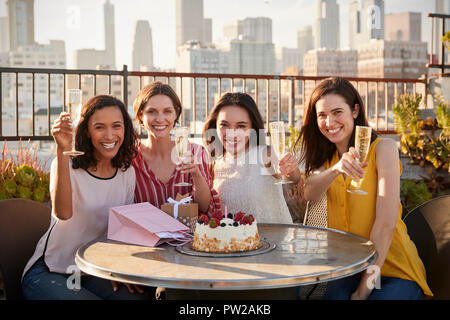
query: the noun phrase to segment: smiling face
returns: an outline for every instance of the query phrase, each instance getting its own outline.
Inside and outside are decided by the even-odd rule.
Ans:
[[[177,116],[172,100],[168,96],[164,95],[155,95],[148,100],[143,109],[140,117],[142,121],[144,128],[148,131],[149,135],[157,139],[170,137],[170,132],[174,126]]]
[[[98,161],[110,160],[114,158],[122,145],[124,138],[125,129],[123,116],[121,110],[116,106],[107,106],[95,111],[89,119],[87,127],[89,136],[94,147],[94,155]]]
[[[354,129],[354,121],[358,115],[359,110],[359,106],[356,104],[354,110],[352,110],[343,97],[337,94],[327,94],[320,98],[316,104],[317,124],[320,131],[328,140],[335,144],[340,154],[346,152],[348,147],[349,141]]]
[[[239,152],[245,151],[248,145],[250,130],[252,126],[251,120],[248,113],[244,108],[237,106],[224,106],[217,115],[216,127],[218,131],[219,138],[226,151],[236,156]]]

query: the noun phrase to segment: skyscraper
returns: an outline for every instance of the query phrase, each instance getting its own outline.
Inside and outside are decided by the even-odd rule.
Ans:
[[[7,0],[9,23],[9,50],[14,51],[20,46],[30,45],[34,44],[35,40],[34,35],[34,0]]]
[[[385,39],[388,40],[413,41],[421,41],[421,21],[422,17],[420,12],[405,12],[401,13],[385,14]]]
[[[245,18],[242,22],[243,36],[244,36],[243,40],[251,41],[268,43],[272,43],[272,20],[267,17],[257,17],[255,18]]]
[[[176,0],[176,47],[182,46],[184,44],[188,41],[203,41],[204,37],[203,36],[204,19],[203,10],[203,0]]]
[[[0,30],[2,30],[2,32],[0,32],[0,53],[9,51],[9,34],[8,17],[0,17]]]
[[[153,52],[152,35],[152,31],[148,21],[140,20],[135,23],[134,38],[132,56],[132,64],[133,70],[137,71],[141,70],[142,67],[147,70],[151,70],[153,67]]]
[[[357,49],[360,45],[369,43],[370,39],[384,39],[384,0],[355,0],[350,4],[349,19],[349,44],[352,49]]]
[[[104,11],[105,44],[105,48],[107,60],[106,64],[111,68],[115,69],[116,65],[115,56],[115,26],[114,11],[114,7],[109,0],[106,0],[103,7]]]
[[[248,17],[242,20],[237,20],[234,22],[225,24],[223,29],[223,33],[224,37],[228,40],[242,40],[246,41],[257,42],[272,43],[272,20],[267,17]]]
[[[335,49],[339,48],[339,40],[340,36],[339,29],[339,6],[336,2],[336,0],[316,0],[314,12],[313,34],[314,38],[314,48],[322,48]]]

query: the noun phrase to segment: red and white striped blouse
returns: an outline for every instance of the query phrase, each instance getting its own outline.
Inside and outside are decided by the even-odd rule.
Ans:
[[[138,153],[136,158],[132,162],[136,174],[135,203],[148,202],[157,207],[160,208],[162,204],[166,203],[169,197],[175,199],[178,193],[183,195],[188,193],[193,196],[193,190],[192,186],[187,186],[179,187],[174,185],[182,181],[180,170],[175,170],[167,183],[163,183],[152,171],[148,166],[144,159],[140,149],[138,146]],[[212,197],[208,213],[211,214],[216,211],[221,211],[220,199],[217,192],[213,189],[213,181],[209,171],[209,157],[205,148],[199,144],[189,143],[191,153],[195,158],[196,163],[200,163],[199,168],[207,183],[210,188]],[[193,179],[191,174],[184,174],[184,181],[193,184]]]

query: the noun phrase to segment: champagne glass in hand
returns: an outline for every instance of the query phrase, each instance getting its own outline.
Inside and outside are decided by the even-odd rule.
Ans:
[[[70,151],[63,152],[64,155],[74,156],[83,155],[85,152],[75,150],[76,128],[80,118],[82,102],[82,91],[79,89],[68,89],[68,109],[67,111],[70,115],[72,122],[72,147]]]
[[[186,160],[185,156],[188,151],[189,147],[188,141],[189,133],[189,128],[185,127],[177,127],[173,128],[173,134],[175,141],[175,145],[179,162],[178,164],[182,164]],[[183,174],[181,175],[182,181],[174,185],[177,186],[190,186],[193,184],[185,182],[184,181],[184,176]]]
[[[362,165],[365,161],[369,150],[371,137],[372,129],[371,127],[361,126],[356,126],[355,135],[355,148],[359,155],[359,161]],[[358,183],[354,180],[352,180],[350,186],[352,187],[347,188],[347,192],[355,194],[364,195],[369,194],[365,191],[360,189],[361,179]]]
[[[275,121],[277,122],[273,122],[269,123],[269,128],[271,139],[272,144],[272,148],[275,152],[277,156],[278,160],[282,158],[285,153],[285,137],[284,122],[282,121]],[[281,181],[274,183],[277,184],[288,184],[293,182],[291,181],[287,181],[285,180],[285,176],[283,175]]]

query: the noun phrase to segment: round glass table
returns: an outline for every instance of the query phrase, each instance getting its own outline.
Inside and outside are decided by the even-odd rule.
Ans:
[[[339,279],[361,272],[375,262],[377,253],[372,242],[353,234],[331,229],[312,227],[294,224],[258,224],[261,239],[272,247],[259,254],[229,257],[205,256],[197,256],[181,252],[167,243],[157,247],[147,247],[123,243],[105,239],[99,239],[79,248],[75,258],[76,264],[85,273],[112,280],[142,285],[175,289],[218,291],[272,289],[286,288],[319,283]]]

